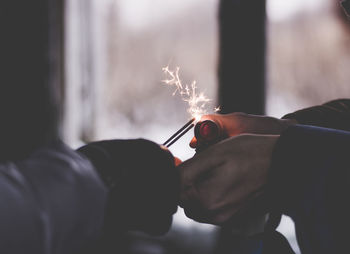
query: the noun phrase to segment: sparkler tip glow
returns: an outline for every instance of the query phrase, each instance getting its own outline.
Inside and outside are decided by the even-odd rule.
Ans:
[[[221,111],[221,106],[216,107],[214,108],[214,112],[217,113]]]
[[[161,81],[167,85],[175,86],[175,90],[173,93],[173,97],[177,92],[181,96],[183,101],[187,102],[189,107],[188,112],[191,116],[197,123],[203,115],[207,114],[206,106],[211,100],[204,95],[204,93],[197,93],[196,81],[192,81],[191,85],[186,84],[182,84],[179,74],[180,68],[178,67],[174,70],[170,70],[169,66],[167,66],[162,68],[164,74],[168,76],[168,79]]]

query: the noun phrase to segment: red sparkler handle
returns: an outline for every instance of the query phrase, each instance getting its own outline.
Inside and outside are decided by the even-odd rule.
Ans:
[[[223,135],[222,131],[218,124],[217,125],[214,121],[208,120],[204,120],[206,121],[198,122],[196,125],[194,130],[196,139],[199,141],[200,147],[197,147],[197,152],[204,149],[209,146],[213,144],[218,142],[224,138]]]

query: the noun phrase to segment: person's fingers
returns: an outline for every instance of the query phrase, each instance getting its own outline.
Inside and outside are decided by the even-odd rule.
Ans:
[[[168,148],[162,145],[160,145],[161,149],[171,154],[174,158],[174,164],[175,166],[179,166],[182,162],[181,159],[180,159],[177,157],[173,156],[171,152],[170,152]]]
[[[187,203],[184,207],[184,211],[187,217],[201,223],[210,223],[212,219],[213,215],[212,216],[211,212],[204,208],[198,203],[194,201],[195,202]]]
[[[220,147],[216,147],[220,144],[215,144],[207,149],[198,154],[198,153],[192,158],[184,162],[178,167],[180,171],[181,179],[182,183],[192,183],[196,179],[198,175],[208,171],[216,168],[224,163],[225,159],[220,154]]]
[[[174,160],[175,166],[180,166],[178,165],[182,164],[182,160],[177,157],[174,157]]]
[[[238,128],[240,124],[240,119],[246,114],[242,113],[231,113],[233,114],[228,114],[224,115],[220,114],[214,114],[206,115],[202,116],[201,121],[209,120],[215,122],[216,124],[222,132],[222,135],[229,136],[233,136],[237,135],[241,133],[239,129]]]
[[[190,147],[195,149],[196,147],[197,149],[197,141],[196,137],[193,137],[192,140],[191,139],[189,146],[190,144]]]
[[[199,200],[195,198],[193,199],[183,200],[181,206],[184,209],[186,216],[198,222],[204,223],[208,223],[216,225],[224,225],[226,221],[230,220],[232,216],[234,216],[240,209],[240,204],[231,203],[221,207],[212,207],[199,201]]]
[[[225,115],[215,114],[212,114],[208,115],[203,115],[201,118],[202,123],[204,121],[209,120],[215,122],[221,129],[223,126],[223,124],[225,119]]]
[[[218,210],[215,217],[213,219],[214,224],[219,225],[228,225],[234,228],[238,226],[243,225],[248,221],[256,218],[263,215],[264,213],[263,209],[261,208],[263,205],[261,197],[263,194],[263,189],[258,190],[251,193],[247,193],[248,195],[235,202],[227,203],[227,205],[222,207],[221,210]]]
[[[199,222],[212,224],[221,226],[223,225],[232,224],[232,226],[239,225],[241,220],[247,217],[248,218],[261,214],[257,212],[248,210],[254,208],[252,204],[257,198],[261,196],[261,189],[252,193],[246,193],[245,197],[233,198],[224,198],[223,202],[219,202],[217,205],[213,202],[203,202],[207,197],[200,197],[189,195],[188,199],[182,200],[181,207],[183,207],[186,215],[188,217]]]
[[[219,127],[223,134],[230,137],[245,133],[260,134],[279,134],[289,126],[298,123],[294,120],[286,119],[277,119],[277,118],[260,115],[252,115],[239,112],[224,115],[218,114],[204,115],[201,119],[201,121],[210,120],[215,122]],[[198,148],[199,144],[196,145]]]

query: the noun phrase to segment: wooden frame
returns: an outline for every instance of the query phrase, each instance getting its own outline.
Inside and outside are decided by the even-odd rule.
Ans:
[[[265,0],[221,0],[219,13],[220,31],[220,44],[219,75],[219,101],[224,113],[234,112],[238,111],[255,114],[264,114],[265,102],[265,23],[266,15]]]

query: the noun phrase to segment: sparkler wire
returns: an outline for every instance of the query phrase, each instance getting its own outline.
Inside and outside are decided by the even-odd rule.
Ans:
[[[173,135],[162,145],[166,146],[169,143],[178,135],[184,130],[191,124],[195,121],[195,118],[193,118],[181,128]]]
[[[165,146],[168,148],[181,138],[183,136],[195,126],[196,125],[192,124],[189,126],[180,134],[172,141],[167,145]]]

